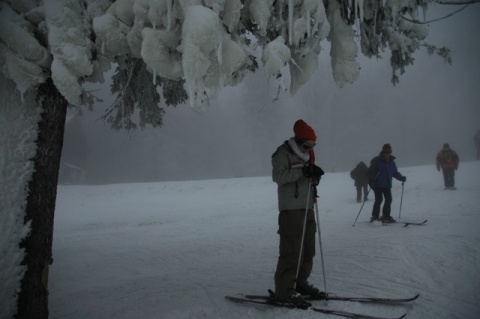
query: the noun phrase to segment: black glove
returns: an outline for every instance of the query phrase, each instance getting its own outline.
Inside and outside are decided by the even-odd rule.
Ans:
[[[321,176],[324,175],[324,171],[319,167],[313,164],[312,164],[302,167],[303,175],[307,178],[311,178],[313,177],[317,179],[318,180],[320,180]]]
[[[316,176],[317,180],[320,180],[321,176],[323,176],[325,173],[321,168],[315,165],[313,165],[313,174],[315,178]]]
[[[402,176],[402,180],[401,178],[402,182],[406,182],[407,179],[406,176]]]
[[[371,189],[374,189],[375,185],[375,181],[373,180],[369,180],[368,183]]]

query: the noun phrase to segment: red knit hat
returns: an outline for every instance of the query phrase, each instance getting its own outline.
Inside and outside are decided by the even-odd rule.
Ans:
[[[310,140],[316,141],[316,136],[314,131],[307,123],[300,119],[295,122],[293,129],[295,136],[295,138],[301,141],[305,141]]]

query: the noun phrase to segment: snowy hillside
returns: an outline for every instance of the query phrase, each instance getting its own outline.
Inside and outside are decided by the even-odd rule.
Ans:
[[[103,318],[189,318],[292,318],[294,312],[295,318],[340,318],[308,311],[279,309],[261,306],[245,306],[226,301],[223,295],[239,293],[261,294],[272,288],[278,250],[276,188],[270,177],[93,186],[59,186],[53,247],[54,261],[50,274],[50,317],[56,319]],[[456,176],[457,191],[443,190],[442,175],[432,166],[398,168],[408,178],[404,188],[401,220],[429,220],[425,226],[374,226],[368,222],[373,202],[373,193],[365,205],[356,225],[352,226],[361,205],[356,203],[353,182],[347,173],[327,173],[319,186],[319,208],[328,292],[342,295],[400,297],[420,293],[420,299],[408,305],[367,305],[354,302],[315,302],[317,306],[392,317],[407,312],[407,318],[425,319],[478,318],[480,293],[480,161],[461,163]],[[402,183],[395,181],[393,192],[392,216],[398,218]],[[317,252],[311,282],[323,288],[320,256]]]

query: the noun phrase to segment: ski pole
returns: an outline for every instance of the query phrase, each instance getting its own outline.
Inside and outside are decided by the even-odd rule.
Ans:
[[[404,189],[404,182],[402,182],[402,187],[401,198],[400,203],[399,216],[399,220],[401,217],[402,203],[403,199]]]
[[[326,275],[325,270],[325,266],[324,259],[322,242],[321,238],[320,223],[319,217],[317,200],[315,198],[314,204],[315,202],[315,206],[317,225],[318,231],[319,245],[321,258],[322,268],[323,277],[324,287],[324,291],[326,296],[328,296],[327,291]]]
[[[300,269],[301,260],[302,260],[304,242],[306,227],[307,218],[309,203],[311,191],[311,185],[312,187],[311,181],[309,184],[306,204],[304,221],[302,234],[300,248],[299,256],[297,266],[296,274],[294,284],[294,291],[296,288],[296,286]]]
[[[361,212],[366,201],[365,198],[364,200],[359,211],[355,220],[352,226],[353,227],[354,227],[358,219]],[[367,192],[367,195],[364,197],[368,197],[369,192],[370,193],[371,188],[370,186]]]

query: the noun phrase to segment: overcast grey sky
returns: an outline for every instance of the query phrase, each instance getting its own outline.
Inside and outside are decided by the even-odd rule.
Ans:
[[[447,19],[431,24],[427,42],[439,46],[446,46],[452,50],[453,65],[447,64],[438,56],[428,57],[424,49],[415,54],[415,64],[407,68],[406,73],[400,77],[400,84],[394,87],[390,82],[389,52],[385,52],[382,61],[373,61],[362,56],[358,58],[362,68],[359,79],[353,84],[340,88],[335,85],[331,72],[329,52],[324,50],[319,57],[319,68],[311,80],[293,97],[284,92],[278,101],[272,102],[276,94],[272,81],[265,78],[261,72],[251,75],[238,87],[224,89],[206,114],[200,115],[190,110],[187,105],[167,109],[163,128],[129,132],[112,131],[107,125],[94,122],[105,106],[99,105],[94,112],[84,111],[84,116],[67,126],[64,161],[86,168],[86,183],[107,183],[143,181],[203,179],[270,175],[270,156],[282,142],[292,136],[292,126],[297,119],[302,118],[316,130],[318,138],[316,150],[318,164],[327,171],[346,171],[352,169],[360,160],[368,161],[379,152],[383,143],[391,143],[399,166],[405,166],[433,164],[435,154],[446,141],[459,152],[461,160],[474,160],[473,134],[480,126],[480,36],[480,4],[475,4]],[[428,11],[427,20],[435,19],[457,10],[459,6],[437,6]]]

